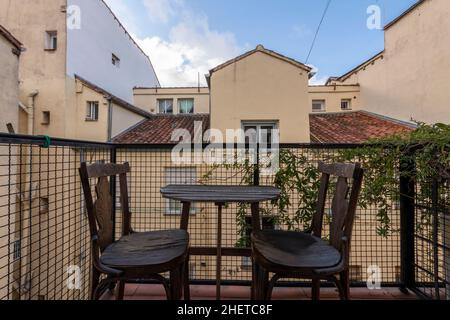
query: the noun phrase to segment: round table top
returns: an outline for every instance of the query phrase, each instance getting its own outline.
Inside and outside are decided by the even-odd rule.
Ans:
[[[161,189],[161,193],[164,198],[185,202],[199,202],[222,203],[257,203],[267,201],[277,200],[280,196],[281,191],[277,188],[269,186],[228,186],[206,185],[169,185]]]

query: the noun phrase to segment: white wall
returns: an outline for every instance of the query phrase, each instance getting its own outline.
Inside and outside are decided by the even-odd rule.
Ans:
[[[81,29],[68,28],[67,51],[67,75],[72,77],[75,73],[132,104],[133,96],[132,88],[136,86],[154,87],[159,85],[157,77],[149,59],[132,41],[129,36],[119,24],[102,0],[67,0],[67,6],[76,5],[81,9]],[[111,61],[113,53],[120,58],[120,68],[115,67]]]

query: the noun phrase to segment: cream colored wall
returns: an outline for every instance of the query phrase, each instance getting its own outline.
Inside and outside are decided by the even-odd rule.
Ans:
[[[138,88],[134,89],[134,105],[138,106],[146,111],[153,113],[158,113],[159,111],[157,100],[160,99],[174,99],[174,114],[179,114],[178,99],[194,99],[194,113],[199,114],[205,114],[209,113],[209,88],[201,88]]]
[[[74,82],[75,84],[74,92],[75,94],[75,100],[76,116],[72,120],[75,126],[75,135],[77,139],[91,141],[106,142],[108,139],[108,131],[109,103],[102,93],[95,91],[84,85],[78,80]],[[87,101],[99,101],[99,114],[98,121],[86,121]]]
[[[360,110],[362,106],[361,103],[359,86],[355,85],[346,86],[332,85],[330,86],[309,86],[309,92],[310,112],[312,112],[312,104],[313,100],[325,100],[325,104],[326,108],[325,112],[339,112],[346,111],[341,109],[341,101],[344,99],[351,99],[351,110]]]
[[[28,95],[37,89],[40,94],[36,97],[35,128],[34,133],[62,137],[66,137],[70,127],[71,117],[66,114],[65,103],[65,73],[66,43],[66,18],[65,13],[61,11],[61,7],[66,5],[66,0],[24,0],[20,1],[12,0],[0,0],[0,23],[25,44],[27,51],[21,55],[20,71],[19,76],[21,81],[20,92],[20,100],[28,106]],[[44,50],[45,31],[54,31],[58,31],[58,49],[53,52]],[[42,111],[51,111],[51,122],[50,126],[42,125]]]
[[[384,59],[378,61],[355,74],[343,83],[350,84],[360,83],[361,88],[361,96],[362,104],[366,110],[407,121],[413,119],[430,123],[441,122],[450,123],[450,108],[449,104],[450,92],[450,18],[450,2],[446,0],[428,0],[408,14],[395,24],[386,30]]]
[[[261,52],[257,52],[212,74],[211,79],[211,127],[220,130],[225,133],[227,129],[241,129],[241,121],[274,121],[278,121],[281,142],[287,143],[306,142],[310,141],[309,132],[309,120],[308,115],[311,109],[309,101],[308,88],[308,72],[279,59],[273,57]]]
[[[0,89],[0,132],[8,132],[6,125],[8,123],[12,124],[16,132],[19,132],[19,109],[18,105],[19,99],[19,56],[12,53],[12,49],[15,48],[10,42],[0,35]]]
[[[112,134],[112,138],[118,135],[128,129],[137,124],[145,119],[144,117],[130,111],[118,105],[113,104],[112,116],[112,128],[111,132]]]

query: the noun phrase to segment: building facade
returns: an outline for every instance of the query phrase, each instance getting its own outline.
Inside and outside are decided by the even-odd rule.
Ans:
[[[0,132],[8,132],[7,124],[11,125],[15,132],[19,132],[19,61],[22,49],[22,44],[6,29],[0,25],[0,61],[1,65],[0,74],[0,115]]]
[[[450,2],[445,0],[420,0],[404,13],[385,27],[385,49],[381,52],[344,75],[330,80],[328,84],[360,85],[361,104],[365,110],[381,114],[405,121],[412,120],[429,123],[443,122],[450,123],[450,109],[448,102],[450,87],[450,22],[448,18],[450,14]]]
[[[92,113],[98,112],[98,119],[108,119],[109,131],[120,131],[111,127],[120,122],[120,113],[109,113],[109,108],[96,108],[96,104],[100,105],[104,97],[99,91],[97,97],[90,96],[89,100],[82,101],[77,91],[76,75],[88,80],[96,86],[128,103],[132,103],[132,90],[134,86],[159,87],[159,82],[149,58],[144,54],[106,4],[101,0],[57,0],[53,1],[37,0],[14,1],[10,0],[0,0],[0,22],[19,37],[27,47],[27,53],[23,54],[20,64],[20,101],[28,108],[34,111],[26,132],[33,134],[75,138],[85,138],[96,141],[106,141],[105,130],[84,132],[89,122],[97,122],[96,116],[92,117]],[[144,118],[136,117],[139,122]]]

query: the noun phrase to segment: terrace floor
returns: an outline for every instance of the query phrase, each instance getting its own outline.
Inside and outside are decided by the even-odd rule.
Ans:
[[[351,288],[351,300],[417,300],[418,298],[415,294],[411,293],[407,294],[401,292],[399,288],[384,288],[380,290],[370,290],[366,288]],[[161,285],[137,284],[127,284],[125,290],[125,300],[166,300],[165,293]],[[311,300],[311,288],[276,288],[274,291],[273,300]],[[222,300],[250,300],[250,288],[241,286],[222,286]],[[191,300],[215,300],[215,286],[197,285],[191,285]],[[336,289],[332,288],[321,288],[321,300],[338,300],[339,298]],[[104,300],[114,300],[115,298],[111,293],[107,292],[103,297]]]

